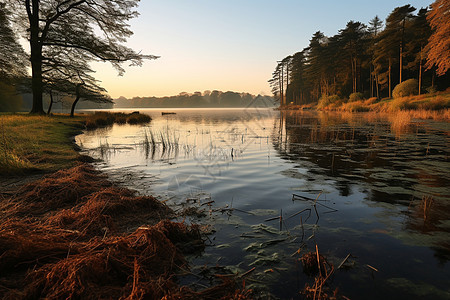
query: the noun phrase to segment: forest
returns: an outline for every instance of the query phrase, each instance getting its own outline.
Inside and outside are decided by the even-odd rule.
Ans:
[[[350,21],[333,36],[327,37],[321,30],[314,33],[307,47],[278,61],[275,69],[269,82],[274,96],[283,105],[291,104],[300,105],[333,99],[392,98],[392,91],[398,84],[403,83],[416,85],[415,94],[431,93],[448,89],[450,80],[448,69],[450,63],[449,54],[450,39],[449,34],[449,2],[440,0],[434,3],[431,8],[422,8],[418,10],[410,4],[395,8],[383,22],[377,15],[367,25],[357,21]]]
[[[257,95],[256,96],[248,93],[241,93],[230,91],[225,92],[214,90],[213,91],[195,92],[191,94],[183,92],[176,96],[158,97],[136,97],[129,99],[122,97],[114,100],[115,108],[133,108],[131,107],[142,108],[177,107],[246,107],[250,106],[255,107],[270,107],[274,106],[274,102],[273,98],[269,96]]]

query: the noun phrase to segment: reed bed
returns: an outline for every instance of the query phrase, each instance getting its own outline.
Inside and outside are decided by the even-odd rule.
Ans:
[[[155,157],[155,153],[159,151],[162,160],[165,156],[170,156],[171,153],[175,153],[175,156],[178,153],[180,144],[179,143],[180,136],[174,131],[164,130],[154,131],[149,128],[144,132],[144,141],[141,143],[148,158],[151,152],[153,160]]]

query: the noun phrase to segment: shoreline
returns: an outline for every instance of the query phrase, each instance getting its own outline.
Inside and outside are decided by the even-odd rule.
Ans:
[[[109,180],[107,175],[93,167],[91,159],[79,154],[79,150],[71,134],[67,139],[71,142],[73,151],[77,151],[77,161],[73,167],[52,171],[28,172],[8,178],[1,177],[0,209],[1,213],[0,234],[0,292],[1,298],[44,298],[49,299],[94,297],[99,298],[159,299],[165,297],[172,299],[199,297],[208,298],[219,296],[225,299],[237,295],[244,299],[249,299],[250,291],[244,289],[239,290],[237,282],[232,277],[215,278],[209,287],[199,291],[193,290],[188,286],[178,285],[176,278],[190,268],[185,256],[204,251],[204,234],[198,225],[187,225],[173,220],[178,216],[163,203],[151,196],[140,196],[134,191],[120,186]]]

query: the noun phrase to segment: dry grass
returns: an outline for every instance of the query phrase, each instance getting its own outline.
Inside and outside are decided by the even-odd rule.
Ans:
[[[351,102],[339,101],[335,101],[326,105],[318,105],[317,109],[329,111],[352,112],[365,112],[388,113],[396,113],[400,111],[408,111],[414,118],[444,120],[450,120],[449,116],[450,102],[450,92],[446,91],[432,94],[426,94],[415,96],[410,96],[393,99],[383,99],[379,102],[376,98],[372,98],[365,100],[360,100]]]
[[[399,137],[403,134],[407,133],[411,131],[411,120],[412,122],[411,114],[407,111],[400,111],[395,114],[388,114],[388,119],[390,123],[391,131],[397,136],[395,137]]]
[[[152,197],[138,197],[131,190],[115,187],[91,167],[84,164],[68,170],[63,170],[32,183],[22,189],[14,196],[0,202],[0,295],[5,299],[192,299],[250,299],[250,291],[237,288],[233,280],[225,279],[222,284],[197,292],[187,287],[180,287],[176,282],[176,274],[189,268],[183,254],[196,253],[205,249],[199,226],[173,222],[166,220],[174,215],[168,207]]]
[[[302,263],[304,272],[310,276],[315,276],[314,283],[309,286],[308,282],[300,292],[307,299],[321,300],[330,299],[338,299],[337,293],[337,289],[333,291],[327,286],[327,282],[330,277],[334,272],[334,266],[326,260],[324,256],[320,254],[316,244],[316,251],[309,252],[304,254],[300,259]]]

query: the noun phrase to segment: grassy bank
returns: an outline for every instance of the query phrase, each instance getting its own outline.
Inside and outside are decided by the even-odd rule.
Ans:
[[[201,290],[179,285],[177,278],[191,275],[185,255],[200,253],[205,247],[200,226],[170,221],[179,216],[164,204],[151,196],[138,196],[131,190],[117,186],[89,164],[79,162],[71,137],[86,127],[86,116],[71,118],[63,116],[0,115],[1,136],[0,171],[2,175],[28,173],[33,170],[50,173],[44,177],[22,186],[12,193],[0,194],[0,299],[195,299],[250,299],[251,290],[239,289],[240,280],[227,274],[205,277],[210,286]],[[130,123],[148,122],[149,118],[133,115]],[[99,115],[91,117],[99,119]]]
[[[19,174],[27,173],[34,171],[49,172],[73,166],[79,156],[74,147],[71,137],[81,132],[85,127],[85,117],[80,117],[70,118],[67,116],[61,116],[57,115],[49,117],[45,116],[19,115],[10,115],[4,114],[0,116],[0,173],[4,175]]]
[[[74,166],[77,160],[81,158],[77,152],[71,138],[75,135],[80,133],[84,129],[93,129],[114,124],[114,123],[123,124],[127,123],[132,124],[148,123],[152,120],[148,115],[136,113],[129,114],[100,112],[89,115],[79,115],[74,118],[64,115],[40,116],[24,114],[0,114],[0,174],[4,175],[23,174],[33,172],[50,172]]]
[[[427,118],[448,119],[450,115],[449,111],[450,107],[450,91],[436,93],[387,99],[383,99],[379,100],[375,98],[364,99],[361,97],[350,97],[350,99],[342,99],[334,95],[326,97],[322,97],[316,105],[311,104],[305,105],[288,105],[280,109],[293,110],[315,109],[325,111],[358,112],[367,112],[394,113],[400,111],[410,111],[415,117],[429,119]]]

